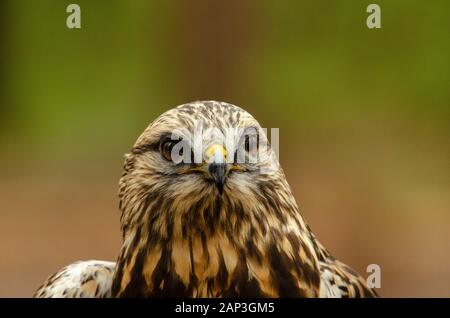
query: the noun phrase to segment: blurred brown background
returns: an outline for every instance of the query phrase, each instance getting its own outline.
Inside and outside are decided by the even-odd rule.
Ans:
[[[222,100],[245,107],[266,127],[280,127],[280,159],[303,212],[317,236],[337,257],[365,275],[366,265],[373,263],[381,265],[382,278],[380,294],[385,297],[450,296],[450,173],[449,133],[450,79],[449,2],[444,0],[429,1],[376,1],[382,8],[382,29],[370,31],[365,25],[367,1],[109,1],[39,1],[11,0],[0,2],[0,150],[0,297],[30,296],[46,277],[71,261],[93,259],[115,260],[120,246],[119,216],[116,194],[123,156],[146,125],[162,112],[176,105],[198,99]],[[66,29],[66,6],[72,2],[81,5],[82,29]]]

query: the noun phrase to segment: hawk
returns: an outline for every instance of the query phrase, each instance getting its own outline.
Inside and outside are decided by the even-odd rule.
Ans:
[[[213,101],[200,101],[181,105],[164,113],[148,126],[126,156],[119,185],[119,198],[120,218],[123,243],[116,263],[93,261],[72,264],[49,278],[36,293],[36,297],[377,297],[376,292],[367,286],[364,279],[349,267],[336,259],[317,240],[300,212],[291,190],[276,156],[268,143],[267,136],[257,121],[245,110],[229,103]],[[259,156],[261,148],[265,148],[265,155]]]

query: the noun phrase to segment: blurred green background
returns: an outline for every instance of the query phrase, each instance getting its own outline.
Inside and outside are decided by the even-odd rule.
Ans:
[[[319,239],[339,258],[364,275],[367,264],[378,263],[382,269],[381,296],[450,296],[450,163],[449,140],[450,98],[450,2],[443,0],[427,1],[234,1],[105,1],[2,0],[0,4],[0,150],[0,296],[30,296],[46,277],[64,265],[80,259],[115,259],[120,247],[119,214],[116,195],[123,157],[148,123],[165,110],[188,101],[208,99],[222,100],[244,107],[258,119],[263,127],[280,127],[280,159],[302,210]],[[366,27],[366,6],[374,2],[381,6],[382,29],[371,30]],[[66,7],[73,1],[81,6],[81,29],[68,29]]]

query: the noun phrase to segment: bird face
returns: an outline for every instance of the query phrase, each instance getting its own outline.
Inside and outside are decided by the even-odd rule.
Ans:
[[[127,214],[139,214],[156,202],[169,213],[180,213],[185,215],[196,213],[191,210],[221,210],[224,203],[231,205],[241,204],[257,193],[261,184],[277,177],[279,168],[277,159],[270,148],[265,134],[259,124],[249,113],[238,107],[230,104],[217,102],[198,102],[180,106],[168,111],[155,120],[138,139],[130,154],[126,156],[124,174],[121,180],[119,193],[121,208]]]
[[[144,132],[145,137],[140,140],[136,149],[140,152],[142,146],[153,152],[151,157],[142,156],[141,158],[155,173],[165,177],[168,184],[182,184],[187,190],[201,186],[209,194],[216,192],[221,195],[234,184],[232,180],[245,182],[246,175],[258,174],[275,159],[267,157],[268,151],[267,138],[257,122],[248,113],[237,107],[230,105],[223,110],[223,105],[215,103],[207,104],[184,105],[163,115]],[[186,108],[192,111],[185,114]]]

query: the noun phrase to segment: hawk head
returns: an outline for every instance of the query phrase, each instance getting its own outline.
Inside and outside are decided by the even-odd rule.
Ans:
[[[113,285],[113,296],[155,296],[159,295],[178,296],[317,296],[319,281],[317,258],[314,245],[276,157],[268,144],[266,135],[257,121],[246,111],[236,106],[222,102],[209,101],[184,104],[168,111],[152,122],[139,138],[126,158],[119,189],[121,220],[124,241]]]
[[[261,201],[261,195],[284,180],[278,161],[267,141],[267,137],[257,121],[247,112],[236,106],[221,102],[197,102],[182,105],[168,111],[152,122],[139,138],[126,158],[124,173],[120,181],[119,196],[123,230],[126,235],[127,228],[142,220],[152,207],[158,209],[167,208],[172,217],[179,217],[183,219],[184,231],[213,232],[216,226],[230,222],[231,212],[242,213],[239,218],[250,217],[251,205]],[[229,210],[220,207],[230,205]],[[209,223],[200,225],[202,221]]]

